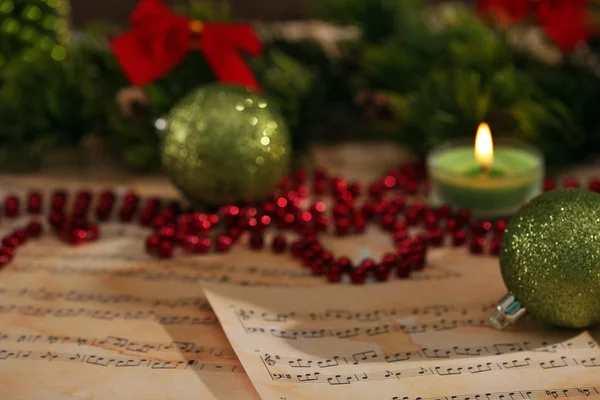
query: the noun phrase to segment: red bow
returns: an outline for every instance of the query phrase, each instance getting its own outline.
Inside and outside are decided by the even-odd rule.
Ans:
[[[225,83],[237,84],[259,91],[260,87],[254,74],[240,55],[240,50],[257,57],[262,51],[262,44],[251,25],[209,23],[205,23],[172,13],[167,7],[158,0],[141,0],[130,17],[132,29],[112,41],[112,48],[125,74],[134,85],[143,85],[163,76],[183,60],[191,49],[196,48],[202,52],[218,80]]]
[[[561,50],[569,52],[590,38],[593,32],[588,10],[589,0],[536,0],[535,9],[539,23],[544,31]],[[534,1],[530,0],[479,0],[478,9],[480,13],[487,16],[492,15],[501,23],[506,25],[519,23],[526,18],[533,6]]]

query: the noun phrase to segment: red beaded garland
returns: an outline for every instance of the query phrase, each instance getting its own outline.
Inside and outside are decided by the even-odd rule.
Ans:
[[[289,252],[316,276],[324,275],[330,283],[343,282],[345,275],[353,284],[361,284],[371,280],[382,282],[393,276],[404,280],[425,267],[427,248],[443,246],[446,235],[453,246],[467,245],[471,253],[497,256],[500,251],[501,238],[507,226],[506,220],[473,222],[469,210],[454,210],[445,204],[435,210],[404,195],[425,194],[429,186],[422,165],[410,164],[389,171],[381,178],[363,188],[358,182],[349,182],[341,176],[329,178],[325,171],[318,169],[313,172],[311,183],[306,170],[298,169],[292,176],[281,179],[278,191],[258,207],[230,205],[221,208],[218,214],[198,212],[184,212],[181,202],[173,201],[166,204],[157,198],[144,198],[132,191],[120,196],[109,190],[96,194],[85,190],[75,193],[71,203],[67,191],[58,188],[48,199],[48,220],[50,231],[74,246],[99,239],[100,231],[95,221],[104,222],[114,217],[122,222],[137,221],[153,230],[145,242],[146,252],[162,259],[172,258],[178,245],[190,254],[225,253],[236,243],[247,243],[252,250],[262,250],[271,229],[287,231],[300,237],[289,244],[284,232],[278,232],[268,244],[275,254]],[[317,235],[326,231],[341,236],[353,235],[365,232],[371,222],[390,234],[395,253],[386,254],[381,260],[365,259],[356,268],[347,257],[334,258],[333,254],[324,248]],[[0,250],[0,267],[8,264],[14,257],[17,249],[31,239],[39,237],[45,229],[38,221],[32,221],[3,238]],[[30,215],[39,215],[44,209],[44,196],[38,191],[31,191],[24,199],[10,194],[4,198],[3,212],[6,217],[17,217],[21,214],[20,201],[24,202],[23,210]],[[330,192],[332,202],[326,202],[318,198],[309,203],[310,188],[316,197]],[[590,179],[587,184],[588,189],[600,193],[600,179]],[[560,184],[565,187],[579,187],[580,183],[571,177]],[[545,179],[544,190],[552,190],[557,186],[553,180]],[[88,215],[92,204],[95,220],[90,220]],[[419,232],[417,236],[411,236],[415,229]]]

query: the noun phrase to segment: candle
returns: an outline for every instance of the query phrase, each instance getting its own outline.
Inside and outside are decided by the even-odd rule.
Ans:
[[[537,151],[516,141],[493,142],[488,124],[482,123],[477,131],[475,146],[470,142],[454,142],[434,149],[428,157],[428,166],[431,177],[431,201],[435,204],[448,204],[456,208],[467,208],[477,217],[491,219],[510,216],[515,212],[527,201],[541,192],[543,181],[543,158]]]

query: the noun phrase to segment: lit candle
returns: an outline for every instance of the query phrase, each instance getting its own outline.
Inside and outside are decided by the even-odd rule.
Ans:
[[[543,158],[537,151],[523,144],[513,141],[501,141],[494,143],[490,129],[486,123],[481,123],[477,131],[474,148],[471,142],[454,142],[434,149],[428,158],[428,165],[432,183],[431,194],[433,203],[448,204],[456,208],[467,208],[476,216],[482,218],[497,218],[510,216],[527,201],[541,192],[543,179]]]

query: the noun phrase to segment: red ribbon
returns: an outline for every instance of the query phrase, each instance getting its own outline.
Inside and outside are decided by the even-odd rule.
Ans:
[[[205,23],[173,13],[158,0],[141,0],[130,17],[133,28],[112,41],[112,49],[128,79],[135,85],[145,85],[165,75],[183,60],[191,49],[197,49],[202,52],[218,80],[225,83],[238,84],[259,91],[260,87],[254,74],[240,55],[241,51],[255,57],[262,53],[262,44],[251,25],[239,24]]]

